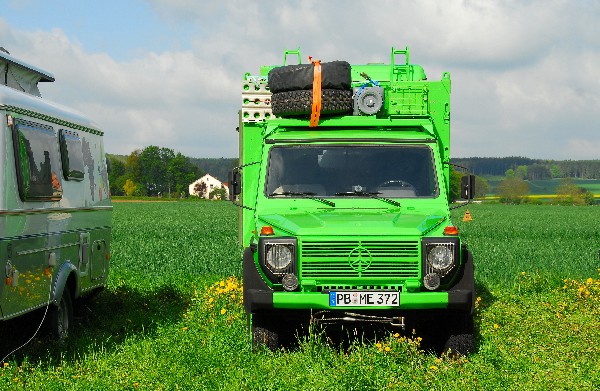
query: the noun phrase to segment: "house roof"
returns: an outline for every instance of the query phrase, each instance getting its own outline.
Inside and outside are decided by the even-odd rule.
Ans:
[[[195,181],[191,183],[194,184],[203,180],[210,179],[217,182],[222,183],[221,181],[209,174],[205,174],[205,175],[195,180]]]

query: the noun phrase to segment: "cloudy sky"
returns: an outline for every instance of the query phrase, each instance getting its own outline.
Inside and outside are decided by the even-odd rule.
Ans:
[[[11,55],[54,74],[57,82],[40,84],[42,96],[74,107],[89,116],[106,132],[106,151],[122,155],[151,144],[170,148],[192,157],[237,157],[237,113],[241,103],[241,82],[245,71],[257,75],[260,65],[281,64],[284,49],[301,48],[304,59],[311,55],[324,61],[341,60],[357,63],[389,61],[391,47],[411,47],[411,62],[423,65],[429,79],[439,79],[445,70],[452,75],[452,156],[522,156],[547,159],[600,159],[600,1],[499,1],[481,0],[417,1],[381,0],[360,1],[340,0],[243,1],[237,0],[3,0],[0,6],[0,45],[9,50]]]

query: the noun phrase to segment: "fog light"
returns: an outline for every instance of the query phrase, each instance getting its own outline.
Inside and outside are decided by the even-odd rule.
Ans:
[[[430,273],[425,276],[423,281],[424,281],[425,288],[429,290],[434,290],[438,288],[439,288],[441,281],[440,283],[440,278],[438,274],[434,273]]]
[[[298,285],[298,281],[297,277],[293,274],[285,274],[282,279],[282,283],[283,287],[286,291],[293,291],[297,289]]]

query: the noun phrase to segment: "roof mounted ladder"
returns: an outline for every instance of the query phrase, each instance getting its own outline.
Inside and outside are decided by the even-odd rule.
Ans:
[[[390,64],[390,82],[396,81],[405,80],[412,80],[412,68],[410,65],[410,58],[409,49],[407,45],[404,50],[397,50],[392,47],[391,57]],[[401,65],[396,65],[395,58],[397,54],[405,55],[405,64]]]

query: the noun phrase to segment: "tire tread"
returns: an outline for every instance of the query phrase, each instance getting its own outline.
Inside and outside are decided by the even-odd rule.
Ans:
[[[312,90],[298,90],[283,92],[273,94],[271,102],[273,114],[278,116],[287,117],[310,115],[312,111]],[[340,90],[322,89],[321,106],[321,115],[350,113],[353,107],[352,91]]]

